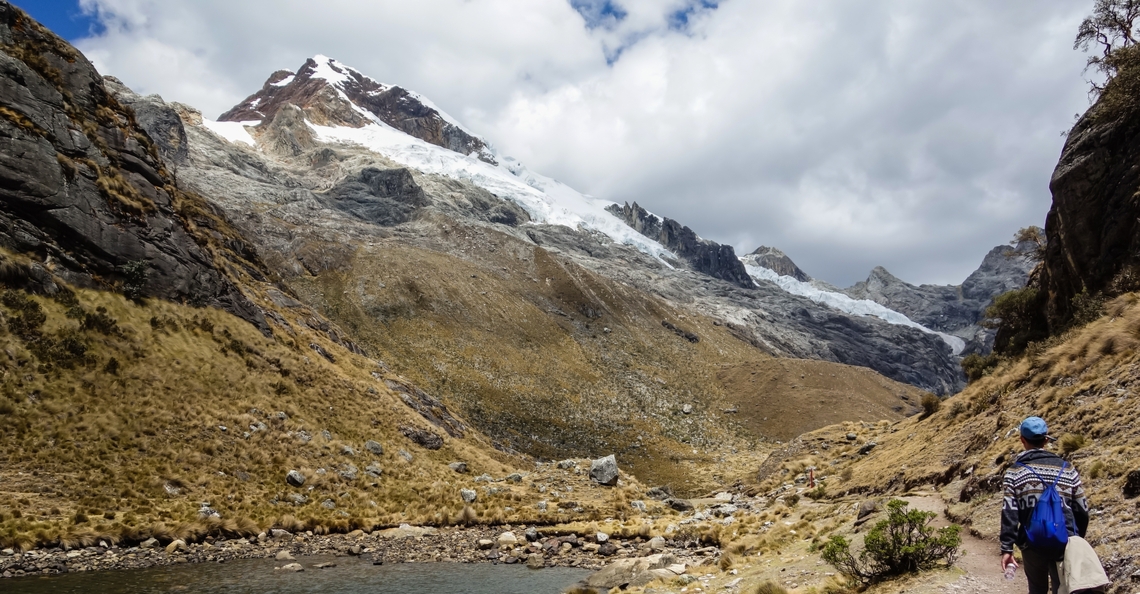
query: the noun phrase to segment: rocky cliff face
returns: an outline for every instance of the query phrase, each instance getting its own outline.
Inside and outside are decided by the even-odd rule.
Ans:
[[[135,114],[110,95],[100,75],[81,54],[8,3],[0,1],[0,245],[12,251],[33,254],[63,279],[77,285],[123,289],[131,294],[221,307],[267,330],[263,315],[216,266],[224,259],[256,273],[257,259],[215,210],[200,200],[177,189],[159,154],[158,147],[141,128]],[[171,153],[185,152],[184,138],[160,136]]]
[[[1135,165],[1140,158],[1140,115],[1135,108],[1116,107],[1111,99],[1113,93],[1126,92],[1110,84],[1104,98],[1086,112],[1070,131],[1050,183],[1053,200],[1045,225],[1047,244],[1039,281],[1049,330],[1055,332],[1065,329],[1073,317],[1074,298],[1083,293],[1113,295],[1140,289],[1140,172]]]
[[[843,291],[853,298],[870,300],[902,313],[912,320],[929,328],[957,336],[967,341],[966,354],[974,353],[987,354],[992,350],[995,332],[981,327],[985,310],[996,296],[1025,286],[1031,271],[1037,262],[1033,254],[1033,247],[1024,242],[1016,247],[996,246],[984,258],[980,266],[960,285],[911,285],[895,277],[882,267],[874,268],[866,281],[862,281]]]
[[[322,55],[307,60],[296,73],[285,70],[274,72],[259,91],[219,117],[219,121],[248,122],[272,121],[285,106],[299,107],[310,122],[320,125],[360,127],[369,123],[369,114],[390,126],[429,143],[466,155],[472,155],[491,163],[495,162],[485,142],[446,117],[428,100],[397,86],[381,84],[355,70]]]
[[[646,211],[635,202],[632,206],[627,203],[623,206],[614,205],[607,209],[643,235],[660,243],[674,253],[687,261],[697,271],[729,282],[745,288],[754,288],[755,284],[735,254],[734,248],[700,238],[689,228],[669,218],[661,218]]]
[[[782,276],[789,276],[801,282],[811,282],[812,278],[802,270],[783,252],[777,248],[761,246],[743,258],[747,262],[773,271]]]

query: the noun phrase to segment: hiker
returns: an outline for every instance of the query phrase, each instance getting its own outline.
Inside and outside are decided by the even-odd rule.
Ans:
[[[1014,563],[1012,547],[1016,544],[1022,553],[1024,571],[1028,582],[1029,594],[1056,594],[1060,585],[1057,564],[1064,556],[1064,545],[1041,548],[1030,545],[1027,531],[1031,516],[1041,496],[1048,486],[1055,484],[1055,490],[1060,497],[1067,535],[1085,536],[1089,520],[1088,506],[1077,470],[1058,456],[1044,449],[1049,437],[1046,422],[1039,417],[1031,416],[1022,421],[1019,430],[1023,451],[1006,471],[1004,477],[1004,501],[1001,519],[1001,566],[1004,572],[1009,564]]]

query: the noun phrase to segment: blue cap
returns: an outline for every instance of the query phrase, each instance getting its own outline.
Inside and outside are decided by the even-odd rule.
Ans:
[[[1021,436],[1026,439],[1032,441],[1037,441],[1047,436],[1048,428],[1046,422],[1041,418],[1036,416],[1032,416],[1027,418],[1021,423],[1019,431]]]

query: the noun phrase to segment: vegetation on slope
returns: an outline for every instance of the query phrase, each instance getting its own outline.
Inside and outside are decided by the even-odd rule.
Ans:
[[[861,455],[852,448],[825,450],[820,445],[843,440],[844,426],[834,426],[802,436],[797,442],[802,451],[815,448],[814,458],[787,456],[783,468],[798,460],[798,470],[814,464],[829,474],[818,496],[828,498],[851,494],[898,494],[927,485],[939,489],[953,519],[965,523],[974,534],[996,541],[1000,523],[1001,477],[1014,456],[1021,450],[1016,427],[1029,415],[1043,416],[1060,440],[1054,447],[1080,469],[1095,514],[1089,537],[1115,581],[1124,583],[1140,566],[1140,550],[1136,546],[1137,497],[1140,493],[1140,468],[1135,461],[1140,448],[1140,426],[1134,421],[1140,413],[1140,294],[1126,294],[1106,304],[1106,315],[1082,328],[1074,329],[1018,359],[1004,361],[994,371],[945,401],[939,411],[926,417],[912,417],[885,427],[871,438],[877,443]],[[785,479],[773,473],[768,483]]]

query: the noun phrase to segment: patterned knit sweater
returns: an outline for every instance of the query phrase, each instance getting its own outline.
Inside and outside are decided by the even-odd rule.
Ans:
[[[1012,552],[1014,544],[1024,550],[1027,546],[1026,528],[1033,510],[1046,485],[1034,475],[1034,471],[1049,484],[1061,473],[1056,489],[1062,500],[1069,534],[1084,537],[1089,523],[1088,503],[1077,470],[1069,463],[1061,471],[1063,460],[1055,454],[1041,449],[1032,449],[1021,453],[1006,471],[1004,477],[1004,500],[1001,521],[1000,539],[1002,552]],[[1017,462],[1031,466],[1033,471],[1021,466]]]

